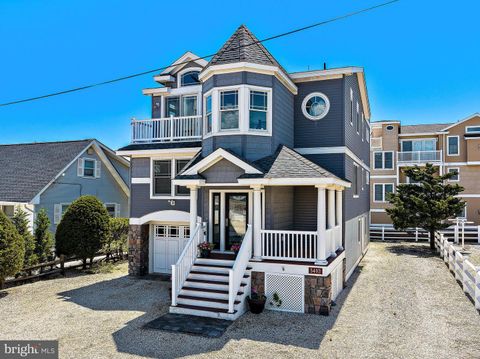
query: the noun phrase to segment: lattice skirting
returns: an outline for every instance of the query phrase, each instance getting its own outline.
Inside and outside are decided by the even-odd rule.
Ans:
[[[304,276],[300,275],[281,274],[271,273],[265,273],[265,294],[267,298],[266,305],[266,309],[281,311],[304,313]],[[281,301],[280,305],[274,301],[274,294],[277,293]]]

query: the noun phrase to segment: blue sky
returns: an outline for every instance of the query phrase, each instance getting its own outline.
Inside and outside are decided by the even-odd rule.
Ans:
[[[204,3],[197,1],[49,0],[0,0],[0,103],[44,94],[160,67],[169,64],[189,49],[199,55],[214,53],[241,23],[245,23],[260,39],[382,2],[382,0],[342,1],[232,1],[211,1]],[[266,43],[267,48],[289,72],[321,68],[326,61],[328,67],[355,65],[365,67],[373,120],[396,119],[406,124],[456,121],[480,110],[480,28],[477,24],[480,2],[476,0],[461,0],[454,2],[402,0],[394,5]],[[0,108],[0,143],[7,143],[96,138],[115,149],[129,143],[130,117],[149,118],[149,98],[142,95],[141,89],[155,86],[151,75],[142,77],[107,86],[39,101]]]

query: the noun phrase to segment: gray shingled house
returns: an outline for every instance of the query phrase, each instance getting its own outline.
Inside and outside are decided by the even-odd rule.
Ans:
[[[52,224],[51,229],[53,233],[63,214],[71,202],[80,196],[88,194],[97,196],[105,205],[111,215],[117,217],[129,217],[129,174],[130,162],[98,141],[93,139],[76,141],[0,145],[0,208],[9,216],[13,216],[16,207],[24,208],[29,214],[30,225],[32,229],[35,215],[42,207],[46,210]]]
[[[151,100],[152,119],[132,119],[132,142],[116,152],[131,158],[131,207],[129,249],[129,274],[172,273],[172,312],[235,319],[246,310],[246,297],[253,289],[267,296],[267,309],[311,313],[329,313],[331,305],[367,249],[369,214],[369,171],[370,111],[363,68],[356,67],[335,68],[293,73],[288,73],[246,27],[241,25],[209,63],[189,51],[153,79],[160,85],[143,91]],[[210,242],[215,249],[209,258],[198,258],[197,246],[204,241]],[[281,298],[281,305],[271,304],[275,293]],[[240,244],[238,255],[232,251]]]

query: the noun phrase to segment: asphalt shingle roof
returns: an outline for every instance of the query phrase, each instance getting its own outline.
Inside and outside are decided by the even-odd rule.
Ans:
[[[403,135],[404,134],[427,133],[440,131],[452,124],[451,123],[447,123],[445,124],[430,124],[408,125],[404,125],[400,127],[400,131]]]
[[[0,201],[19,202],[29,202],[66,166],[93,140],[90,139],[75,141],[39,143],[4,145],[0,145]]]

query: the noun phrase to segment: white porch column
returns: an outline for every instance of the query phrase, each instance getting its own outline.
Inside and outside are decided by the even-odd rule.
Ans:
[[[327,259],[326,236],[326,219],[325,215],[326,203],[326,190],[324,186],[316,186],[318,189],[317,212],[317,259],[315,264],[322,265],[327,265],[328,263]]]
[[[262,209],[261,192],[262,186],[252,186],[253,190],[253,238],[252,236],[253,242],[253,260],[261,261],[262,252],[261,254],[262,247],[261,239],[262,219]]]
[[[336,217],[337,225],[339,226],[338,233],[339,231],[338,238],[336,244],[337,248],[335,249],[343,250],[343,212],[342,189],[337,188],[336,193]]]
[[[333,257],[336,257],[336,233],[334,229],[335,225],[335,214],[336,216],[335,207],[335,189],[329,188],[328,191],[328,228],[333,230],[332,231],[332,236],[330,239],[330,243],[328,243],[328,250]]]
[[[198,186],[193,185],[188,187],[190,190],[190,233],[193,234],[195,229],[197,220],[198,196]]]

